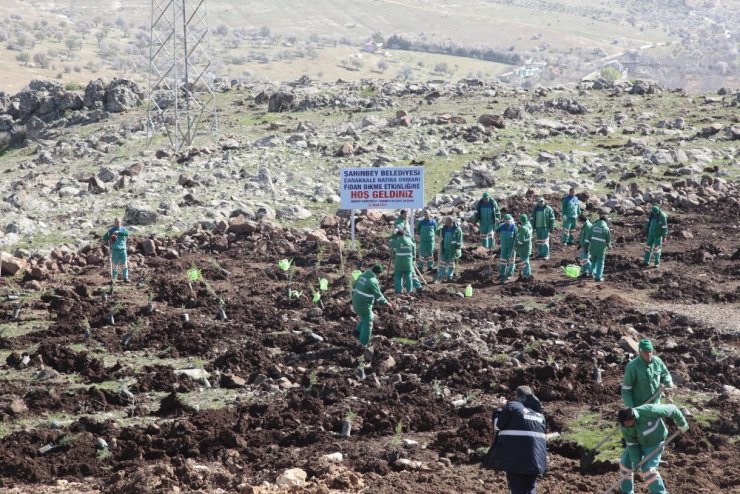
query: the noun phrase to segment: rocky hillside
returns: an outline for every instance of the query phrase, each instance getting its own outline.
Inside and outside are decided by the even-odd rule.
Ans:
[[[93,81],[82,91],[68,91],[52,81],[33,81],[27,90],[0,100],[0,138],[6,147],[1,159],[2,250],[41,265],[41,255],[82,251],[119,214],[135,233],[149,237],[176,236],[196,226],[226,232],[233,218],[276,220],[312,230],[324,214],[336,212],[338,169],[344,166],[389,166],[409,163],[426,168],[426,198],[435,211],[464,216],[483,189],[505,198],[532,190],[546,195],[577,187],[594,208],[623,215],[644,214],[644,203],[660,199],[672,207],[692,208],[733,194],[739,173],[738,154],[740,92],[698,96],[667,90],[651,82],[612,83],[599,79],[574,87],[519,89],[480,80],[415,84],[397,82],[317,83],[305,78],[280,85],[254,85],[236,81],[219,81],[220,126],[218,135],[201,136],[198,146],[173,154],[160,134],[147,146],[146,111],[140,103],[143,91],[127,80]],[[59,265],[45,260],[48,270]],[[80,261],[99,263],[96,257]]]

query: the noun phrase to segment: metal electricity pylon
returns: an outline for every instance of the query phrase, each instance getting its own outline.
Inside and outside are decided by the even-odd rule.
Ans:
[[[208,54],[208,31],[205,0],[151,0],[151,13],[148,102],[149,106],[147,129],[150,143],[153,136],[162,130],[166,133],[173,149],[179,150],[184,146],[191,146],[200,128],[213,136],[217,127],[217,120],[215,96],[212,86],[212,76],[207,72],[211,66],[211,59]]]

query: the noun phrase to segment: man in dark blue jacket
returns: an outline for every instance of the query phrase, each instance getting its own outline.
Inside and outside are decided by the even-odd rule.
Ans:
[[[519,386],[516,390],[516,398],[501,408],[496,409],[493,414],[493,424],[495,432],[494,444],[485,462],[486,467],[506,472],[508,486],[511,494],[536,494],[536,485],[537,477],[544,474],[547,468],[546,439],[546,423],[541,404],[529,386]]]

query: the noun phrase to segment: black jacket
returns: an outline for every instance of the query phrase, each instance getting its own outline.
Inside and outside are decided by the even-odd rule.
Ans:
[[[543,475],[547,468],[546,439],[545,433],[546,425],[542,407],[539,401],[533,396],[529,396],[521,401],[516,400],[508,402],[505,407],[497,409],[493,414],[493,423],[496,434],[491,450],[485,460],[485,466],[499,471],[527,475]]]

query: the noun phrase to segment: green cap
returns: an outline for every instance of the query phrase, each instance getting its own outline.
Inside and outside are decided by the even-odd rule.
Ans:
[[[490,197],[489,191],[488,193],[487,191],[482,194],[482,197],[485,199],[491,198]]]
[[[384,266],[381,264],[378,263],[372,266],[372,271],[377,274],[379,274],[383,272],[384,270]]]
[[[652,342],[648,339],[644,339],[639,342],[639,343],[638,347],[639,351],[653,351],[654,349]]]
[[[520,216],[520,220],[523,224],[524,223],[528,222],[528,216],[525,214],[521,214]]]
[[[504,220],[512,220],[513,218],[510,214],[506,214],[504,217]]]
[[[656,214],[660,212],[660,207],[657,205],[653,205],[651,209],[651,212]]]

